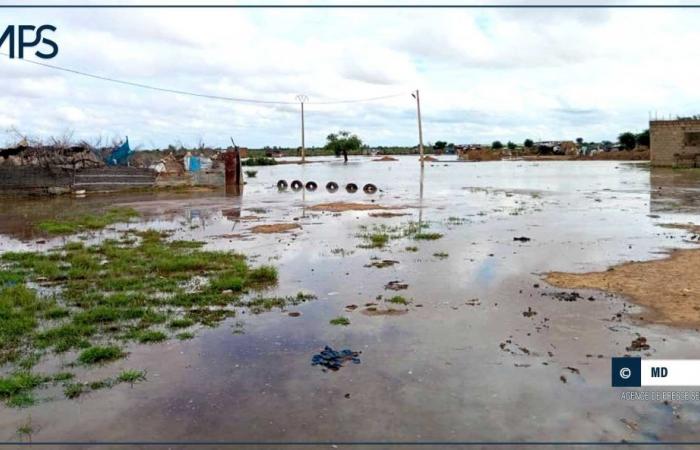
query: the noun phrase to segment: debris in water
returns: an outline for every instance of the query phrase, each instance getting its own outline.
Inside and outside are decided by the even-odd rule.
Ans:
[[[379,261],[380,260],[374,261],[369,264],[364,265],[364,267],[368,267],[383,268],[392,266],[399,263],[399,261],[393,260],[385,260],[387,259]]]
[[[626,347],[627,352],[628,351],[636,351],[649,350],[651,346],[647,343],[647,339],[643,336],[639,336],[638,338],[633,340],[630,346]]]
[[[582,298],[580,294],[577,292],[574,291],[570,292],[559,292],[551,295],[560,301],[573,302],[574,302]]]
[[[528,307],[527,311],[522,312],[523,316],[530,318],[538,313],[530,308],[532,307]]]
[[[399,280],[392,280],[394,281],[390,281],[386,286],[385,284],[385,289],[390,290],[398,291],[399,290],[403,290],[408,288],[408,284],[404,283],[403,283]]]
[[[324,371],[327,369],[334,371],[339,370],[346,362],[350,361],[355,364],[360,364],[359,354],[362,352],[354,352],[348,349],[337,351],[328,346],[325,346],[324,350],[317,354],[313,355],[311,362],[312,366],[321,365]]]
[[[527,242],[531,240],[532,239],[524,236],[520,236],[522,237],[515,237],[514,236],[513,241]]]

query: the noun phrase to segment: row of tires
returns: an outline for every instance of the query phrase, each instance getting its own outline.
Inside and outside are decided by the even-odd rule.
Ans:
[[[308,191],[314,191],[318,188],[318,184],[313,181],[309,181],[305,184],[298,180],[294,180],[289,184],[284,180],[279,180],[276,187],[280,190],[286,190],[289,186],[293,191],[298,191],[305,188]],[[363,191],[368,194],[374,194],[378,189],[373,183],[368,183],[363,186]],[[338,191],[339,185],[335,182],[331,181],[326,184],[326,190],[332,193]],[[358,191],[358,185],[354,183],[349,183],[345,186],[345,190],[349,193],[354,193]]]

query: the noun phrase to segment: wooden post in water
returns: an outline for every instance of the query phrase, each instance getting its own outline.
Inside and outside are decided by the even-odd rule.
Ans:
[[[237,147],[232,150],[227,151],[224,155],[225,169],[225,185],[227,194],[240,195],[243,182],[242,175],[240,154]]]

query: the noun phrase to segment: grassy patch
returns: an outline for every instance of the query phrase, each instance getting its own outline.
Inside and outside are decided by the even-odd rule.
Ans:
[[[420,232],[413,235],[413,238],[417,240],[435,240],[439,239],[443,237],[443,234],[435,232]]]
[[[86,391],[86,387],[83,383],[79,382],[75,382],[73,383],[67,383],[64,387],[64,395],[70,399],[74,399],[78,397]]]
[[[124,357],[125,353],[118,347],[114,346],[93,346],[81,352],[78,357],[78,362],[85,364],[94,364],[108,362]]]
[[[141,343],[154,343],[161,342],[167,339],[168,337],[164,332],[151,330],[147,330],[140,333],[137,340]]]
[[[137,370],[128,369],[122,371],[117,377],[117,381],[127,383],[133,384],[139,381],[142,381],[146,379],[146,372]]]
[[[394,296],[386,300],[387,302],[395,304],[408,305],[409,301],[405,298],[402,296]]]
[[[338,317],[331,319],[329,323],[333,325],[335,325],[346,326],[350,324],[350,320],[347,318],[342,316],[338,316]]]
[[[449,254],[445,252],[435,252],[437,253],[433,253],[433,256],[439,259],[445,259],[449,257]]]
[[[176,335],[176,338],[182,341],[192,339],[195,337],[194,333],[190,332],[181,332]]]
[[[194,320],[186,318],[178,318],[180,319],[175,319],[171,321],[168,325],[169,328],[187,328],[195,324]]]
[[[215,326],[226,318],[235,316],[237,309],[246,308],[255,313],[297,304],[315,298],[307,294],[285,297],[251,297],[251,292],[260,291],[276,283],[278,279],[277,268],[267,265],[251,268],[243,255],[231,252],[202,250],[202,243],[197,241],[169,241],[167,233],[155,231],[126,231],[118,239],[106,239],[94,245],[72,240],[62,247],[42,252],[8,252],[0,255],[0,264],[3,268],[0,277],[0,364],[9,363],[8,370],[29,371],[47,350],[55,352],[78,351],[77,362],[86,365],[108,362],[125,356],[121,349],[104,342],[133,342],[146,344],[171,338],[164,329],[182,330],[197,325]],[[27,404],[31,393],[31,389],[0,398],[15,405]],[[26,287],[28,281],[48,288],[39,291]],[[172,338],[188,339],[195,335],[181,332]],[[91,227],[98,222],[83,220],[81,227]],[[59,377],[55,381],[70,381]],[[111,214],[110,221],[119,215]]]
[[[95,230],[102,229],[117,222],[128,222],[130,219],[139,216],[138,212],[130,208],[113,208],[101,214],[86,214],[81,216],[57,220],[48,220],[38,223],[37,227],[42,231],[49,234],[71,234],[88,230]]]
[[[45,377],[26,371],[14,373],[4,377],[0,378],[0,399],[4,400],[8,406],[15,407],[24,407],[33,405],[35,400],[31,392],[42,384],[47,381]]]
[[[406,249],[405,250],[409,252],[416,252],[420,249],[416,246],[408,246],[404,248]]]

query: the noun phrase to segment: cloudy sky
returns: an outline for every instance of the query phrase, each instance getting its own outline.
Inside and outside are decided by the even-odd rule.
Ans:
[[[650,115],[687,115],[699,113],[700,9],[500,9],[314,9],[58,10],[0,10],[0,30],[11,24],[54,24],[60,52],[49,64],[139,83],[218,96],[294,102],[296,94],[305,93],[311,102],[360,99],[397,94],[394,98],[364,103],[328,104],[311,103],[306,106],[306,145],[323,145],[327,133],[343,128],[356,133],[369,145],[413,145],[417,143],[415,103],[409,92],[420,88],[425,142],[443,140],[459,143],[556,139],[614,140],[621,130],[642,131]],[[0,146],[14,139],[10,128],[38,138],[72,133],[76,139],[109,140],[128,134],[133,147],[156,148],[170,144],[227,146],[232,136],[239,145],[254,147],[267,145],[296,146],[300,143],[298,104],[246,104],[151,91],[78,76],[0,56]]]

